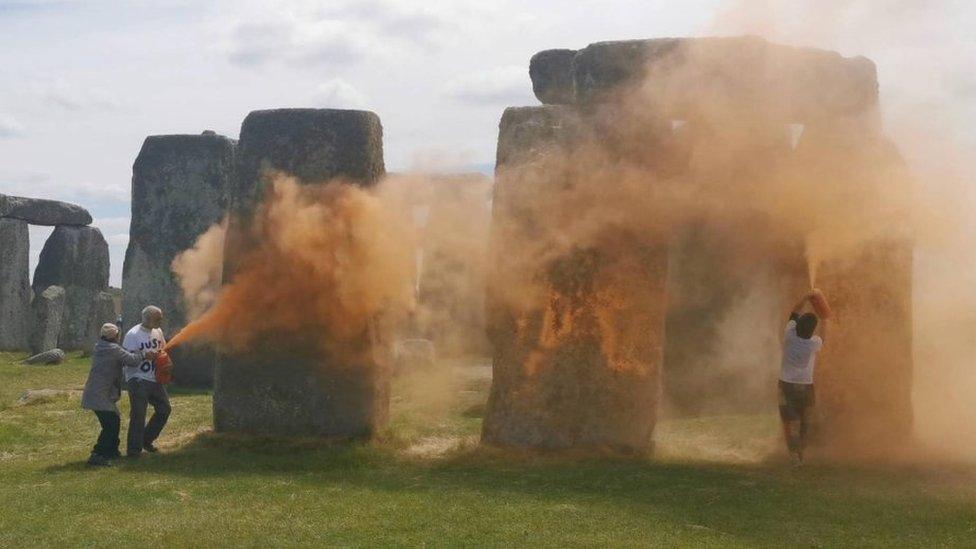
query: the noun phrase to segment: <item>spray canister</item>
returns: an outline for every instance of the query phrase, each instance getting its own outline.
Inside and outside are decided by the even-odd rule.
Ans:
[[[827,319],[831,317],[832,312],[823,293],[819,290],[814,290],[814,291],[811,297],[811,303],[816,313],[820,318]]]

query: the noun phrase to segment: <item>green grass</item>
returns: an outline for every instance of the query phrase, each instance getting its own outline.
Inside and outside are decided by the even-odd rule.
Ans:
[[[80,411],[76,395],[21,406],[15,401],[27,389],[80,387],[88,364],[75,356],[65,365],[49,367],[15,365],[12,354],[0,354],[0,546],[112,546],[131,544],[190,546],[314,545],[319,546],[433,545],[438,546],[650,546],[973,546],[976,542],[976,470],[963,466],[873,468],[819,464],[794,472],[777,457],[764,457],[777,446],[774,416],[723,417],[665,421],[658,427],[657,457],[628,459],[589,455],[541,455],[480,448],[476,442],[488,382],[483,378],[400,379],[395,385],[391,426],[378,441],[344,446],[312,440],[287,441],[216,435],[210,431],[210,394],[173,392],[174,414],[160,442],[165,453],[98,471],[82,465],[98,428],[92,413]]]

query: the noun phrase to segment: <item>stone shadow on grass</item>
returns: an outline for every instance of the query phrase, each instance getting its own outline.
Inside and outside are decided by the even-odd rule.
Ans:
[[[786,543],[815,545],[839,531],[861,532],[865,541],[945,543],[965,533],[959,529],[976,520],[976,507],[955,488],[953,478],[967,478],[967,486],[973,486],[976,472],[973,467],[891,467],[813,466],[798,472],[781,465],[727,465],[711,463],[659,462],[643,458],[543,455],[478,447],[433,460],[412,460],[379,443],[280,439],[203,433],[174,451],[120,464],[119,474],[162,474],[220,482],[221,478],[242,482],[287,479],[309,490],[321,490],[324,496],[332,487],[353,486],[393,494],[413,494],[424,500],[463,500],[477,497],[499,502],[529,500],[554,509],[610,505],[614,512],[635,519],[652,515],[738,543],[768,543],[771,531]],[[935,540],[913,537],[924,531],[942,531],[946,537]],[[933,491],[934,483],[945,487]]]

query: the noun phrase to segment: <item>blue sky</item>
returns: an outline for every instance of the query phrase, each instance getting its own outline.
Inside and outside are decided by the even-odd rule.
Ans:
[[[750,31],[786,41],[839,49],[846,54],[866,54],[878,61],[891,104],[905,107],[950,98],[976,97],[976,81],[972,77],[972,9],[969,2],[897,0],[887,2],[686,0],[681,2],[613,0],[553,1],[392,0],[326,1],[82,1],[0,1],[0,192],[73,201],[89,208],[111,245],[112,283],[118,286],[128,231],[131,166],[146,135],[214,131],[236,138],[243,117],[254,109],[295,106],[365,108],[376,111],[384,122],[387,169],[464,169],[493,163],[498,120],[504,106],[536,104],[527,72],[528,58],[537,51],[555,47],[577,48],[600,40]],[[906,72],[939,81],[938,92],[904,85]],[[971,108],[934,114],[974,122]],[[35,229],[31,242],[35,258],[49,230]],[[954,47],[957,51],[950,61],[938,56]]]

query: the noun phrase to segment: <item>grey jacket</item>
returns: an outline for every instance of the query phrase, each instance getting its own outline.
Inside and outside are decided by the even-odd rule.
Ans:
[[[118,413],[116,402],[120,399],[123,380],[123,366],[135,367],[143,360],[143,351],[129,352],[117,344],[99,339],[93,349],[91,360],[91,367],[82,396],[81,404],[82,408],[99,411],[114,411]]]

